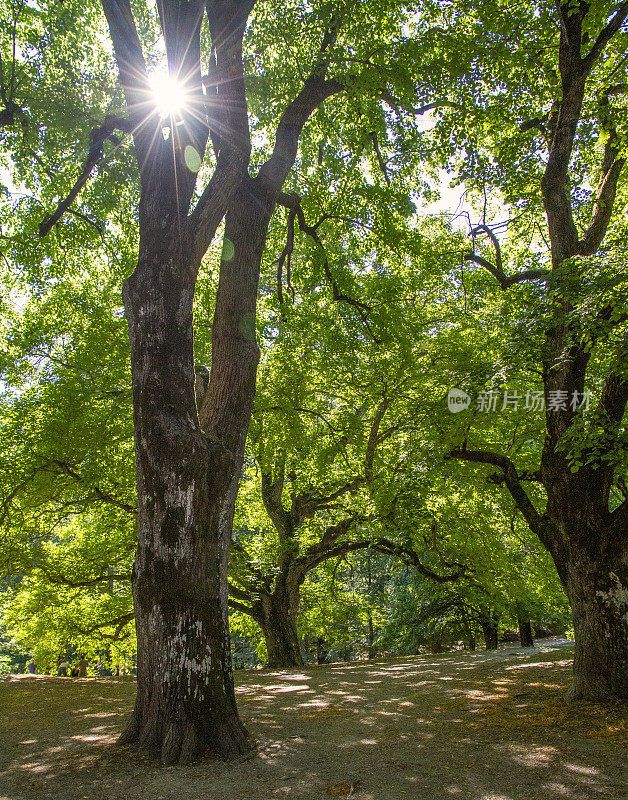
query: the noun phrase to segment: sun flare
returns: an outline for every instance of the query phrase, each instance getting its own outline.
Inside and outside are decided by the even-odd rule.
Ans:
[[[150,79],[150,85],[154,103],[159,114],[163,117],[173,117],[178,115],[185,110],[187,102],[186,92],[182,84],[166,73],[160,72],[152,75]]]

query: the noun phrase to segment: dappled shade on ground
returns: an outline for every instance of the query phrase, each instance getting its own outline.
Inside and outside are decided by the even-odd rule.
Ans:
[[[25,677],[0,683],[0,703],[3,713],[0,799],[117,800],[256,800],[271,798],[353,797],[357,800],[395,800],[399,798],[487,800],[586,800],[603,797],[619,800],[624,794],[623,764],[625,737],[621,706],[567,705],[563,697],[570,678],[571,649],[558,643],[529,652],[510,646],[494,653],[459,653],[386,661],[306,667],[298,671],[249,671],[237,673],[239,703],[243,719],[259,743],[254,757],[232,764],[204,761],[188,767],[163,767],[128,750],[111,746],[133,704],[134,684],[130,681]]]

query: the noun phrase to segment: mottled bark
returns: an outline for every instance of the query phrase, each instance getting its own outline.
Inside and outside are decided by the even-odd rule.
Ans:
[[[159,0],[158,9],[170,74],[185,82],[188,100],[171,129],[168,142],[162,135],[162,121],[149,102],[150,83],[130,0],[102,0],[126,101],[128,128],[131,132],[141,180],[138,265],[124,286],[123,295],[130,336],[138,500],[138,545],[132,578],[138,645],[138,692],[131,721],[119,741],[137,743],[168,763],[189,761],[207,750],[226,758],[240,755],[252,746],[238,716],[234,697],[226,606],[226,564],[233,502],[254,393],[258,348],[241,326],[241,306],[254,317],[259,267],[244,255],[249,245],[246,235],[233,244],[243,266],[236,277],[222,264],[216,304],[211,383],[204,399],[210,409],[200,424],[195,392],[192,309],[196,280],[202,258],[247,172],[250,144],[242,60],[242,37],[254,0],[222,0],[218,2]],[[196,171],[187,167],[185,154],[191,147],[202,160],[209,137],[210,123],[201,77],[201,24],[205,13],[210,33],[215,94],[212,98],[212,124],[230,131],[230,140],[215,146],[216,168],[190,214],[197,181]],[[238,304],[230,301],[239,292]]]
[[[571,604],[575,638],[574,675],[570,698],[577,699],[605,701],[624,700],[628,697],[628,568],[625,560],[621,563],[604,563],[604,559],[593,559],[581,552],[577,558],[572,557],[567,567],[566,590]]]
[[[120,742],[137,742],[167,763],[189,761],[207,749],[226,757],[243,753],[250,745],[235,706],[223,584],[226,580],[220,517],[233,470],[233,456],[222,446],[209,440],[198,427],[194,386],[192,307],[194,285],[185,250],[173,235],[171,249],[144,247],[136,270],[125,284],[124,299],[130,333],[138,495],[138,547],[132,576],[138,645],[138,690],[133,716]]]

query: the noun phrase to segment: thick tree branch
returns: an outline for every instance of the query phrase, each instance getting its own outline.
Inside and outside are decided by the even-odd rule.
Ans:
[[[231,598],[228,598],[227,604],[229,608],[240,611],[251,617],[257,621],[258,616],[251,607],[237,601]]]
[[[336,17],[324,35],[312,69],[296,97],[285,109],[277,127],[273,151],[269,159],[261,167],[258,174],[258,179],[264,188],[269,188],[276,192],[280,191],[296,159],[299,140],[302,130],[312,113],[327,99],[343,91],[346,83],[336,79],[326,79],[331,56],[332,47],[336,40],[340,25],[340,17]]]
[[[285,479],[285,466],[284,459],[282,456],[276,465],[275,474],[271,475],[266,469],[261,469],[261,494],[265,509],[278,532],[281,541],[285,541],[293,536],[294,532],[293,515],[283,506],[282,497]]]
[[[418,555],[412,548],[404,547],[392,541],[382,537],[377,537],[372,540],[372,547],[379,552],[399,558],[403,563],[416,569],[420,574],[429,579],[438,583],[445,583],[458,580],[463,577],[467,570],[465,565],[445,563],[445,566],[455,566],[456,568],[453,572],[443,575],[436,573],[422,563]]]
[[[388,396],[384,395],[377,408],[370,428],[369,435],[365,452],[364,465],[364,480],[369,484],[373,479],[373,466],[377,447],[381,440],[379,433],[381,423],[390,405],[390,400]]]
[[[229,582],[228,586],[229,592],[232,596],[242,601],[252,603],[252,598],[250,593],[234,585],[233,583]]]
[[[599,34],[589,52],[583,60],[587,72],[591,70],[595,62],[607,45],[619,30],[628,17],[628,2],[624,1],[619,6],[607,24]]]
[[[229,202],[242,181],[247,178],[246,171],[250,156],[251,146],[243,63],[242,43],[247,21],[256,0],[215,0],[207,3],[207,15],[212,40],[211,71],[206,83],[207,95],[207,118],[217,156],[216,168],[210,181],[202,193],[189,219],[191,234],[194,238],[194,258],[199,262],[209,246],[224,215]]]
[[[628,528],[628,499],[622,502],[610,515],[609,519],[609,523],[612,537],[622,542],[625,540],[626,531]]]
[[[150,86],[145,62],[131,7],[130,0],[100,0],[107,21],[118,67],[120,82],[125,94],[128,117],[132,128],[138,163],[141,171],[151,151],[154,127],[147,125],[147,121],[154,115],[154,109],[150,108]]]
[[[543,518],[536,509],[522,486],[513,462],[505,456],[488,451],[471,451],[464,448],[458,448],[449,452],[448,457],[475,463],[490,464],[498,467],[502,470],[504,477],[504,482],[514,500],[517,507],[521,512],[532,530],[539,535],[539,531],[543,530]]]
[[[610,89],[601,96],[599,104],[601,115],[601,127],[606,130],[607,136],[596,194],[595,204],[589,227],[581,238],[578,250],[581,255],[592,255],[598,250],[606,234],[613,212],[617,188],[620,176],[625,163],[625,157],[620,157],[621,147],[621,142],[617,134],[609,106]]]
[[[604,427],[608,430],[608,426],[614,427],[619,426],[625,413],[628,402],[628,379],[612,371],[607,378],[604,384],[600,398],[598,408],[602,414],[606,423]]]
[[[613,166],[602,173],[598,194],[600,201],[584,241],[580,242],[574,220],[570,194],[568,173],[576,132],[580,119],[586,83],[596,60],[627,18],[628,2],[622,2],[607,25],[600,33],[587,56],[582,58],[580,54],[583,43],[582,24],[590,8],[588,3],[561,2],[558,7],[561,26],[559,54],[559,69],[561,77],[562,97],[554,106],[549,119],[550,140],[549,155],[541,186],[552,246],[553,268],[559,267],[565,259],[580,253],[589,254],[601,243],[612,211],[612,202],[605,206],[603,201],[613,199],[621,165]]]

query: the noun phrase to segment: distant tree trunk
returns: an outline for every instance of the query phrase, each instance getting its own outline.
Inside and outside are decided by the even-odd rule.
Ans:
[[[261,613],[259,617],[259,623],[263,633],[267,649],[267,661],[268,667],[286,669],[299,667],[304,665],[296,623],[298,607],[298,594],[296,600],[284,588],[277,588],[273,593],[261,596],[260,601]]]
[[[474,652],[476,649],[476,641],[475,637],[471,637],[468,641],[468,647],[469,651]]]
[[[491,650],[498,648],[498,623],[499,619],[498,615],[486,613],[480,617],[479,622],[484,636],[486,649]]]
[[[372,616],[369,612],[368,617],[368,659],[370,660],[376,657],[376,649],[374,645],[375,637],[374,632],[374,628]]]
[[[324,637],[319,637],[316,642],[316,656],[318,664],[326,664],[330,662],[330,656],[328,648],[326,647],[326,643]]]
[[[518,627],[521,647],[525,648],[534,646],[534,643],[531,624],[529,619],[524,619],[520,617],[518,619]]]

